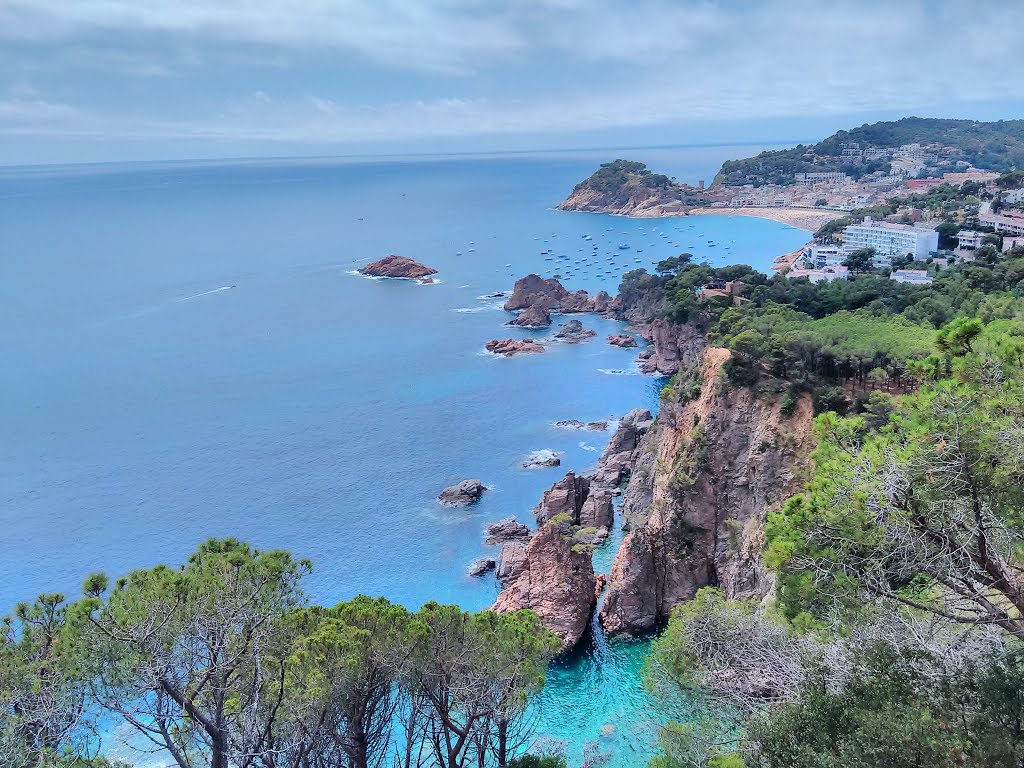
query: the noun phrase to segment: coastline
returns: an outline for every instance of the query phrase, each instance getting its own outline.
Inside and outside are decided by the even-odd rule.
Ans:
[[[826,211],[818,209],[787,207],[753,207],[731,208],[705,208],[691,208],[687,215],[727,215],[746,216],[769,219],[812,233],[824,224],[842,217],[843,213],[835,211]]]

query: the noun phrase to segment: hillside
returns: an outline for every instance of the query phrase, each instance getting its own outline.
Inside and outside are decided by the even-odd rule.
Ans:
[[[637,216],[655,216],[681,211],[683,206],[701,205],[705,202],[699,189],[675,182],[665,175],[651,172],[643,163],[619,159],[601,165],[597,171],[575,187],[569,197],[558,206],[562,210],[611,212]]]
[[[725,162],[714,180],[719,185],[766,184],[792,184],[796,173],[844,172],[856,179],[868,174],[889,169],[899,147],[912,144],[921,144],[926,167],[942,171],[961,169],[965,163],[975,167],[998,171],[1024,167],[1024,120],[989,122],[947,119],[909,117],[896,121],[881,122],[841,131],[811,146],[800,145],[791,149],[763,152],[755,157]]]

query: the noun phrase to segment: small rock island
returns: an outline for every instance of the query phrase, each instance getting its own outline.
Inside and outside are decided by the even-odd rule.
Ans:
[[[429,276],[437,274],[437,270],[403,256],[397,255],[389,255],[359,269],[358,272],[364,276],[381,277],[400,279],[413,279],[423,281],[429,281]]]

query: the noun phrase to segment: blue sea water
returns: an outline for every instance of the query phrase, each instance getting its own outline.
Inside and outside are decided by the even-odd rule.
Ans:
[[[515,278],[531,271],[564,275],[567,287],[614,292],[623,272],[687,250],[716,264],[747,263],[766,270],[774,257],[801,244],[807,233],[773,222],[727,215],[653,220],[558,212],[551,208],[601,161],[625,155],[688,181],[710,177],[722,160],[753,153],[752,147],[716,147],[673,150],[480,157],[209,162],[0,169],[0,545],[0,611],[46,590],[76,595],[85,574],[180,562],[207,536],[237,536],[263,548],[281,547],[314,561],[310,597],[326,604],[361,593],[380,594],[414,608],[431,599],[481,610],[497,595],[494,580],[468,578],[466,565],[485,553],[483,527],[509,514],[531,524],[530,510],[543,490],[568,470],[592,466],[610,434],[556,429],[557,419],[611,419],[635,407],[655,407],[661,381],[637,373],[632,352],[603,343],[622,324],[586,316],[598,339],[579,345],[550,345],[546,354],[500,359],[482,349],[491,337],[534,337],[538,332],[503,327],[510,316],[489,293],[510,289]],[[554,665],[540,705],[540,732],[580,745],[594,740],[619,765],[634,765],[648,753],[662,712],[651,706],[638,681],[646,643],[606,643],[599,637],[581,652]],[[369,279],[351,274],[359,265],[390,253],[404,254],[439,269],[437,285]],[[491,489],[477,506],[454,511],[435,504],[440,488],[467,477],[480,477]],[[538,448],[561,452],[560,468],[525,470],[521,460]],[[617,537],[595,559],[607,571]],[[585,255],[600,265],[568,272]]]

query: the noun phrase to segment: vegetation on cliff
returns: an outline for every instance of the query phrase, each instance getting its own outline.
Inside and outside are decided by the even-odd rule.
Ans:
[[[767,377],[814,395],[819,446],[805,490],[768,515],[766,564],[776,573],[777,598],[767,601],[728,601],[719,589],[703,590],[693,602],[679,606],[651,654],[646,675],[651,690],[684,691],[695,700],[693,718],[664,730],[657,767],[743,765],[761,768],[851,768],[865,766],[1019,766],[1024,758],[1024,680],[1019,673],[1024,636],[1024,453],[1024,253],[999,258],[994,254],[944,272],[929,286],[904,286],[874,274],[821,285],[693,264],[687,256],[664,264],[662,275],[627,275],[628,290],[642,297],[661,292],[665,313],[708,327],[710,339],[732,350],[729,378],[740,387]],[[720,284],[727,279],[742,282],[731,295],[701,299],[693,287]]]
[[[560,207],[567,210],[601,210],[618,211],[627,213],[644,206],[684,203],[691,205],[701,204],[704,199],[700,190],[674,181],[665,175],[652,172],[641,162],[618,159],[604,164],[588,178],[576,185],[569,197]]]

